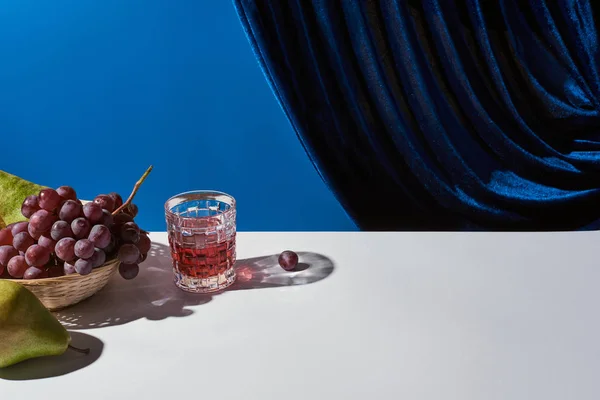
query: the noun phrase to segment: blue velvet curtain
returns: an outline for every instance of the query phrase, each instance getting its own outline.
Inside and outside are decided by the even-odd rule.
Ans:
[[[360,228],[367,230],[574,230],[596,228],[600,215],[600,78],[597,22],[600,17],[600,1],[532,0],[421,0],[233,0],[252,47],[272,89],[319,173]]]

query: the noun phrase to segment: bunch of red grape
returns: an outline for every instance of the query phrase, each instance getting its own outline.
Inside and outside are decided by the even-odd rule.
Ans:
[[[116,193],[98,195],[93,201],[83,204],[77,197],[75,190],[68,186],[62,186],[55,190],[50,188],[41,190],[39,194],[28,196],[22,204],[21,212],[29,221],[13,223],[0,231],[0,276],[6,271],[10,278],[36,279],[74,274],[87,275],[95,268],[102,266],[106,261],[116,258],[120,261],[119,272],[124,279],[134,279],[139,274],[139,264],[145,260],[151,247],[151,242],[146,232],[141,230],[134,220],[138,208],[133,204],[129,204],[113,216],[113,212],[123,205],[122,197]]]

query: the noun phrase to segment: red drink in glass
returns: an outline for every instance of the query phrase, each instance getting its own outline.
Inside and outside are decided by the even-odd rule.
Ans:
[[[177,286],[186,291],[204,293],[221,290],[231,285],[236,279],[234,268],[236,253],[236,215],[235,200],[230,196],[220,192],[196,191],[185,193],[175,196],[167,201],[165,208],[170,248],[173,261],[174,279]]]

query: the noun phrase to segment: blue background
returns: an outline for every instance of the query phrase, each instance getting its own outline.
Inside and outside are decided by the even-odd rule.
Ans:
[[[234,195],[238,201],[238,229],[243,230],[352,230],[356,229],[316,172],[270,90],[255,59],[230,1],[184,0],[60,0],[50,1],[21,0],[2,3],[0,10],[0,101],[1,169],[41,184],[55,187],[65,184],[74,186],[81,198],[90,199],[100,193],[117,191],[126,196],[149,164],[156,167],[136,197],[140,209],[139,222],[147,230],[164,230],[163,203],[171,195],[193,189],[218,189]]]

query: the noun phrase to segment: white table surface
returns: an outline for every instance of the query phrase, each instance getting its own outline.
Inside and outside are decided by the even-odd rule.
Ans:
[[[570,233],[238,233],[238,256],[241,272],[236,288],[213,296],[186,294],[173,287],[165,233],[153,233],[154,251],[136,280],[126,282],[117,276],[98,295],[58,315],[72,330],[74,344],[92,346],[91,356],[69,352],[62,356],[31,360],[0,372],[0,399],[35,399],[88,400],[132,398],[148,400],[193,398],[200,399],[412,399],[503,400],[600,399],[600,267],[598,257],[599,232]],[[275,265],[275,255],[287,248],[302,252],[300,260],[311,265],[302,272],[287,273]]]

